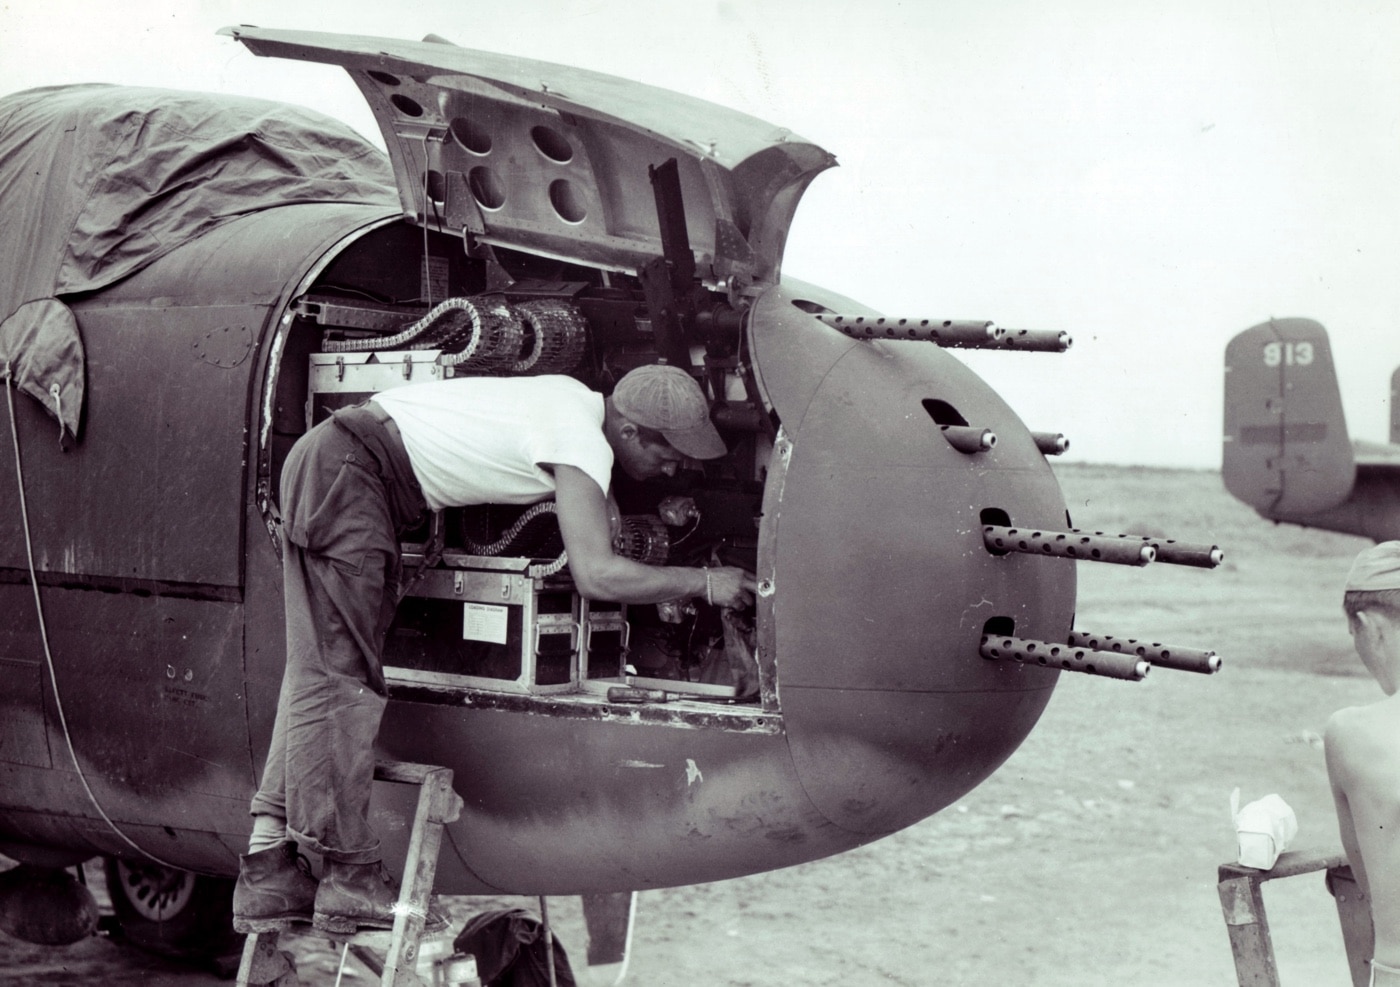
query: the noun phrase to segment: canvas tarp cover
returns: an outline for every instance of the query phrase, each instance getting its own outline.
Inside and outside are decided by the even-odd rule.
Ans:
[[[38,400],[60,422],[60,441],[65,434],[77,436],[85,382],[83,371],[83,350],[76,321],[71,310],[56,299],[42,299],[24,304],[0,324],[0,373],[16,387]]]
[[[49,395],[54,381],[64,390],[79,382],[76,394],[62,394],[64,417],[77,421],[81,402],[82,352],[71,313],[62,304],[19,310],[28,303],[99,289],[131,275],[173,249],[238,216],[290,203],[335,202],[374,204],[396,212],[398,198],[388,157],[345,125],[307,109],[256,99],[105,85],[78,85],[27,90],[0,99],[0,334],[17,383],[27,375],[40,394]],[[25,352],[10,352],[19,339],[35,345],[46,333],[31,323],[37,317],[61,337],[44,343],[48,379],[27,367]],[[66,353],[77,366],[51,365],[52,353]]]

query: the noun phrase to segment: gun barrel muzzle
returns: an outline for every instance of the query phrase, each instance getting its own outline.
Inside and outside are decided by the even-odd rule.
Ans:
[[[1144,678],[1150,669],[1150,663],[1136,656],[1029,639],[988,635],[981,638],[980,653],[984,658],[994,660],[1009,660],[1120,679],[1136,681]]]
[[[1059,455],[1065,453],[1069,447],[1069,441],[1063,433],[1036,431],[1031,431],[1031,436],[1038,450],[1044,455]]]
[[[962,453],[970,454],[988,451],[997,444],[997,436],[991,429],[968,426],[946,425],[940,427],[945,438],[952,447]]]

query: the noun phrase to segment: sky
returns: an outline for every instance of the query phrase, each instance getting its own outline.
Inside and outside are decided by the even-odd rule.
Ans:
[[[549,0],[302,3],[298,0],[0,0],[0,93],[68,82],[113,82],[253,95],[306,105],[338,117],[383,146],[372,117],[343,69],[255,57],[216,30],[232,23],[418,40],[430,32],[469,47],[592,68],[707,99],[776,123],[836,154],[840,166],[816,178],[796,214],[785,257],[785,273],[820,284],[891,316],[993,320],[1004,327],[1067,330],[1075,341],[1068,354],[953,352],[999,390],[1031,429],[1064,432],[1077,461],[1216,468],[1220,461],[1223,350],[1233,334],[1272,317],[1313,317],[1329,329],[1352,437],[1386,439],[1390,375],[1400,362],[1400,58],[1400,5],[1386,0],[966,0]]]

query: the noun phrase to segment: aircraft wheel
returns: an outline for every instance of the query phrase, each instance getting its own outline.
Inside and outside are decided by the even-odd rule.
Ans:
[[[115,920],[124,939],[140,949],[178,958],[213,961],[241,952],[243,937],[232,931],[232,896],[234,880],[204,876],[148,862],[106,858],[105,874]]]

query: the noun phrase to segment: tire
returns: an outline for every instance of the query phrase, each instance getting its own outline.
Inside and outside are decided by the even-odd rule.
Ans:
[[[243,937],[232,930],[232,896],[235,880],[198,875],[149,862],[106,858],[105,875],[113,912],[122,939],[135,947],[166,956],[223,966],[222,960],[241,953]]]

